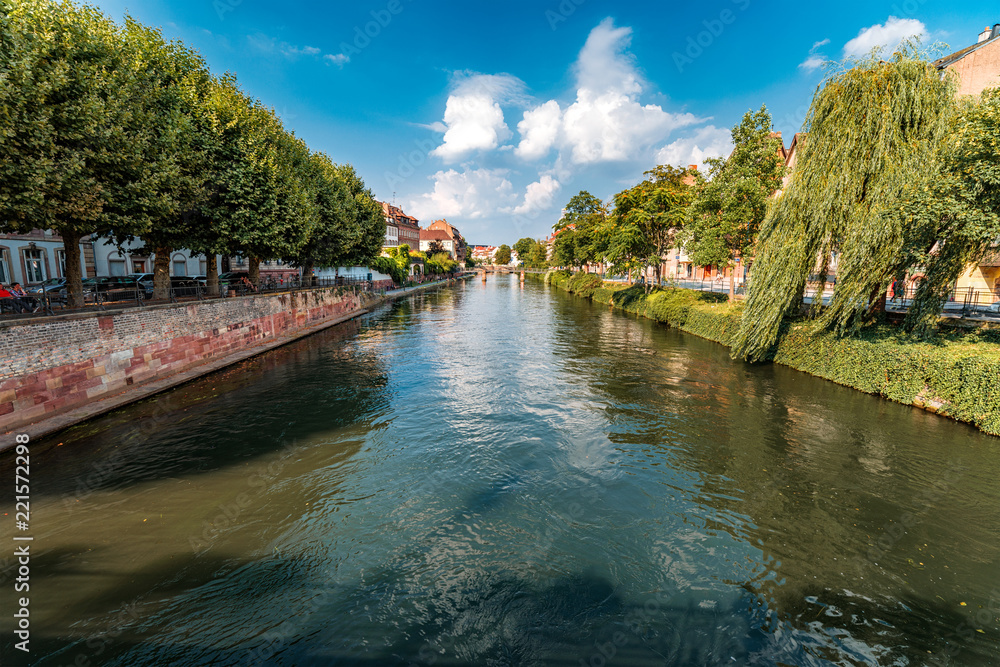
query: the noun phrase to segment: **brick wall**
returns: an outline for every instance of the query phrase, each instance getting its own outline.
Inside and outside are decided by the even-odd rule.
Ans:
[[[0,432],[7,431],[151,380],[162,378],[287,333],[292,333],[322,321],[335,319],[364,307],[370,297],[349,292],[341,294],[334,288],[292,293],[211,300],[182,304],[169,304],[101,313],[76,314],[0,323]]]

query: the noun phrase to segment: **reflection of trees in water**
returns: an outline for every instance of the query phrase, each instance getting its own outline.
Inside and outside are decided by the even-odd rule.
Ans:
[[[725,347],[578,300],[557,296],[554,355],[585,376],[596,401],[603,405],[608,439],[620,452],[623,466],[643,470],[653,485],[663,465],[674,470],[661,487],[668,497],[679,478],[685,480],[681,493],[703,505],[692,521],[710,531],[724,531],[754,548],[760,573],[745,583],[791,629],[808,634],[812,625],[821,624],[823,633],[853,635],[873,647],[883,644],[917,662],[942,646],[938,639],[960,625],[959,596],[985,606],[997,577],[986,572],[983,585],[958,593],[937,583],[958,575],[976,580],[977,561],[996,562],[997,548],[987,533],[998,517],[982,514],[970,524],[970,504],[1000,506],[1000,494],[983,480],[967,480],[939,496],[904,539],[894,540],[883,562],[875,563],[868,555],[872,545],[912,510],[915,498],[958,458],[989,459],[988,470],[1000,468],[1000,456],[981,436],[960,425],[775,365],[749,365],[731,360]],[[969,548],[952,529],[965,524]],[[901,604],[899,595],[906,589],[912,597]],[[695,478],[679,477],[677,471],[691,471]],[[921,571],[933,564],[937,577]],[[920,642],[907,639],[912,632],[922,635]]]

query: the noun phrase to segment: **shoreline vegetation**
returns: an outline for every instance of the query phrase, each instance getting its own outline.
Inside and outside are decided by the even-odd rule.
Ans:
[[[777,340],[763,360],[780,364],[839,384],[971,424],[987,434],[1000,435],[1000,330],[941,333],[930,339],[922,339],[885,324],[866,327],[855,334],[838,336],[828,331],[817,331],[814,320],[785,318]],[[741,302],[727,302],[725,294],[707,293],[679,288],[655,288],[647,294],[641,286],[606,283],[595,274],[550,271],[545,274],[530,274],[532,278],[629,314],[638,315],[730,347],[735,333],[739,330],[745,305]]]

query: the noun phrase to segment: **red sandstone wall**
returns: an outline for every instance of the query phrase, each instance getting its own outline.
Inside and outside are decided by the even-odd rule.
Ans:
[[[363,308],[365,297],[348,293],[341,295],[334,290],[315,290],[303,293],[247,297],[123,310],[113,313],[94,313],[53,317],[5,324],[0,330],[0,432],[10,430],[106,396],[114,395],[133,385],[168,376],[320,322],[338,318]]]

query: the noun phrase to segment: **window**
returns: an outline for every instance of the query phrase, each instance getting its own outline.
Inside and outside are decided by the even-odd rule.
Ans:
[[[126,275],[126,263],[124,259],[118,258],[109,258],[109,274],[112,276],[122,276]]]
[[[132,259],[132,273],[146,273],[146,261],[142,260]]]
[[[199,260],[199,275],[207,275],[207,259],[203,258]]]
[[[42,282],[46,279],[44,257],[42,249],[30,249],[24,251],[25,274],[25,282],[30,283],[38,283]]]
[[[178,276],[187,276],[187,266],[186,259],[181,255],[175,255],[172,261],[173,270],[171,275]]]
[[[66,277],[66,254],[64,249],[58,249],[55,251],[58,274],[58,277]]]
[[[7,284],[13,282],[13,277],[10,271],[9,255],[9,251],[5,248],[0,247],[0,284]]]

